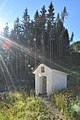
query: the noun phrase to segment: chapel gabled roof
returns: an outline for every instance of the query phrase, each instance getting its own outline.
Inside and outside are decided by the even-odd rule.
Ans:
[[[65,68],[62,66],[56,63],[52,62],[51,63],[47,61],[39,63],[39,65],[34,69],[33,74],[34,72],[38,67],[40,64],[44,64],[45,65],[51,69],[53,70],[54,69],[58,71],[60,71],[66,73],[68,76],[68,72],[67,68]]]

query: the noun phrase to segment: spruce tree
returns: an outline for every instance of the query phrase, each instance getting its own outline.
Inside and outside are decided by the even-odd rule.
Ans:
[[[50,46],[48,47],[49,51],[48,51],[50,56],[50,60],[51,62],[53,51],[52,52],[53,46],[53,34],[54,20],[55,16],[53,15],[55,15],[53,3],[51,2],[48,9],[47,20],[47,32],[48,36],[47,41],[47,46]]]
[[[43,6],[40,12],[41,12],[40,19],[41,32],[41,47],[42,53],[41,51],[42,55],[43,56],[45,57],[45,37],[46,25],[46,11],[45,6]],[[43,60],[42,59],[42,61],[43,61]]]
[[[40,40],[41,34],[40,21],[40,16],[38,10],[35,12],[34,19],[34,38],[36,38],[36,45],[39,50],[41,47],[41,41]]]
[[[9,29],[8,24],[7,22],[3,32],[3,36],[7,38],[9,37]]]
[[[68,15],[66,7],[66,5],[61,13],[61,19],[64,24],[64,20]]]

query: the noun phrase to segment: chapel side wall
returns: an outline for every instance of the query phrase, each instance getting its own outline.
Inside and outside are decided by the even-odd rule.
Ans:
[[[56,90],[55,89],[55,74],[56,73],[52,72],[52,91]]]
[[[53,86],[53,92],[55,90],[59,90],[67,88],[67,75],[62,72],[61,72],[54,70],[53,71],[53,84],[52,82]]]

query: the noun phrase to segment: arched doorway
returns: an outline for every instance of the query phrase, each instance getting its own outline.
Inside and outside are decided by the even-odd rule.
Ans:
[[[41,80],[42,82],[41,87],[42,85],[41,89],[42,87],[42,94],[46,94],[47,92],[47,77],[45,76],[41,76]]]

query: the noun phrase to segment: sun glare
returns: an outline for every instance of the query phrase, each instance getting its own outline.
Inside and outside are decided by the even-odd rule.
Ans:
[[[7,39],[1,35],[0,36],[0,45],[1,45],[3,49],[9,50],[10,49],[12,45],[11,40]]]
[[[4,41],[3,48],[4,49],[10,49],[11,45],[11,43],[6,41],[5,43]]]

